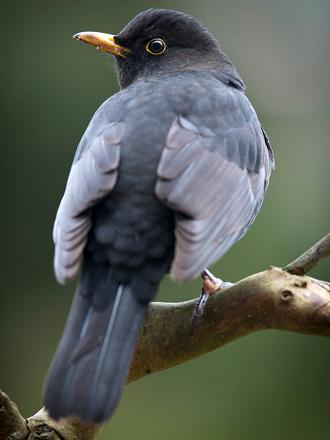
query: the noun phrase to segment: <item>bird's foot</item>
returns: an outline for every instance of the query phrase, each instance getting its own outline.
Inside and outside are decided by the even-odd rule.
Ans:
[[[201,275],[201,277],[203,280],[202,288],[203,288],[211,295],[217,292],[226,288],[228,288],[234,285],[234,283],[224,281],[219,278],[215,277],[208,269],[204,269],[204,270]]]
[[[215,277],[208,269],[204,269],[201,275],[202,280],[203,280],[202,284],[201,293],[195,305],[192,317],[192,333],[193,333],[197,319],[203,314],[208,298],[215,293],[220,291],[233,285],[233,283],[229,282],[225,282],[219,278]]]

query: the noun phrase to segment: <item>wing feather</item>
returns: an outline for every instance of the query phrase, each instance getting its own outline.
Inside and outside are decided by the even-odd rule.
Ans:
[[[60,283],[64,283],[74,277],[79,269],[83,251],[87,241],[88,233],[91,227],[90,208],[113,189],[117,180],[117,176],[120,157],[120,144],[124,134],[124,123],[113,123],[108,126],[92,140],[82,155],[72,165],[64,195],[60,204],[55,221],[53,232],[53,237],[55,244],[54,266],[56,278]]]
[[[157,197],[167,206],[176,211],[176,243],[175,254],[171,269],[172,278],[183,281],[198,275],[203,269],[216,261],[243,235],[251,224],[261,206],[272,166],[272,159],[268,153],[263,132],[252,107],[248,108],[245,98],[241,108],[232,106],[232,113],[228,116],[227,125],[223,120],[219,126],[223,129],[220,133],[203,126],[203,135],[201,135],[196,125],[181,115],[175,118],[169,130],[165,147],[158,166],[155,190]],[[229,122],[234,122],[231,128]]]

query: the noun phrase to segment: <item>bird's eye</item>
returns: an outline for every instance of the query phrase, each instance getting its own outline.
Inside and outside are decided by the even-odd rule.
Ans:
[[[148,42],[146,46],[146,51],[151,54],[154,55],[160,55],[164,53],[167,47],[165,42],[161,39],[159,38],[155,38]]]

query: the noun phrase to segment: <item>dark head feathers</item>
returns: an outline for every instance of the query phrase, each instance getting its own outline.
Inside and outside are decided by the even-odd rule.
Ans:
[[[205,70],[210,72],[223,82],[244,91],[245,86],[232,63],[222,50],[218,42],[205,27],[196,19],[181,12],[165,9],[150,9],[140,13],[127,24],[120,33],[116,35],[116,42],[130,50],[129,54],[124,58],[115,56],[116,70],[121,87],[126,87],[134,81],[150,76],[160,75],[175,71],[190,70]],[[154,56],[146,50],[148,42],[158,37],[165,42],[166,50],[160,56]]]
[[[149,9],[140,13],[125,26],[118,36],[121,41],[133,41],[140,38],[145,39],[155,37],[166,37],[169,43],[172,42],[183,47],[193,47],[197,50],[215,50],[219,48],[219,44],[202,24],[194,18],[179,11],[164,9]]]

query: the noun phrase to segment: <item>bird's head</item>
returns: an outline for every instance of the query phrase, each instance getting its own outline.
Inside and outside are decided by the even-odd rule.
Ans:
[[[126,87],[135,81],[150,76],[156,76],[180,70],[209,70],[236,87],[243,89],[244,85],[232,64],[222,51],[217,41],[199,21],[192,17],[178,11],[163,9],[150,9],[140,13],[127,24],[119,34],[115,35],[96,32],[83,32],[76,34],[74,38],[90,44],[102,51],[110,53],[114,56],[117,75],[121,88]]]

